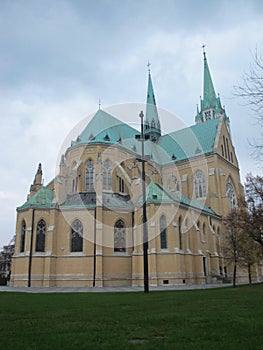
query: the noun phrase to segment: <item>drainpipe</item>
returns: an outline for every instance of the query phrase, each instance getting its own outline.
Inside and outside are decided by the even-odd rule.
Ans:
[[[35,209],[32,209],[32,214],[31,231],[30,248],[29,258],[28,273],[28,287],[31,287],[31,277],[32,261],[33,245],[33,241],[34,225]]]

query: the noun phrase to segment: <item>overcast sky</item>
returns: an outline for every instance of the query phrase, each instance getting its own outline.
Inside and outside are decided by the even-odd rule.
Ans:
[[[152,77],[158,106],[181,118],[188,125],[193,124],[197,104],[202,93],[203,67],[202,44],[206,44],[207,57],[215,87],[230,119],[233,139],[240,165],[242,181],[249,170],[259,174],[263,171],[250,156],[251,151],[248,141],[258,137],[260,131],[249,108],[233,96],[233,86],[239,84],[242,75],[249,70],[252,59],[251,54],[257,47],[263,53],[263,0],[225,1],[129,0],[93,0],[42,0],[0,0],[0,116],[1,120],[0,185],[0,221],[1,225],[0,246],[9,242],[15,231],[16,207],[24,203],[37,168],[38,163],[42,162],[44,180],[46,184],[54,177],[57,158],[63,140],[73,127],[85,117],[97,110],[99,98],[103,109],[121,103],[144,102],[146,97],[147,75],[147,61],[151,62]],[[134,123],[139,117],[134,114]]]

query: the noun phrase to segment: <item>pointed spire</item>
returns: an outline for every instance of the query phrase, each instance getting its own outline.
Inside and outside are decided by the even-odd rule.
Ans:
[[[150,135],[150,139],[153,141],[157,141],[160,135],[161,135],[160,124],[157,108],[156,103],[153,87],[151,76],[150,68],[150,64],[148,61],[148,87],[147,91],[146,110],[146,115],[144,129],[145,133],[151,134]]]
[[[195,119],[195,123],[201,123],[212,119],[219,118],[223,117],[226,121],[228,129],[230,130],[229,118],[226,115],[225,110],[222,106],[219,94],[216,95],[214,87],[209,68],[206,56],[205,45],[203,45],[204,67],[204,71],[203,94],[203,99],[201,99],[201,110],[198,109]]]
[[[202,105],[203,103],[202,109],[214,107],[216,107],[216,103],[217,99],[213,83],[208,65],[208,64],[205,51],[203,51],[204,59],[204,77],[203,94],[203,98]]]
[[[199,123],[203,122],[202,121],[202,118],[200,112],[199,113],[199,108],[198,104],[196,105],[197,107],[195,119],[196,124]]]
[[[30,187],[30,191],[29,198],[31,198],[41,187],[42,189],[42,167],[41,163],[39,163],[38,167],[33,183]]]

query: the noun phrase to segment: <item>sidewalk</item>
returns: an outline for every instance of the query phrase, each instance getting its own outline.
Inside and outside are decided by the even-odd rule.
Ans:
[[[35,293],[86,293],[117,292],[143,292],[145,288],[141,287],[124,286],[122,287],[62,287],[18,287],[0,286],[0,292],[12,292]],[[220,288],[230,286],[233,284],[209,284],[189,285],[185,285],[153,286],[148,287],[150,291],[160,291],[183,290],[207,289],[214,288]]]

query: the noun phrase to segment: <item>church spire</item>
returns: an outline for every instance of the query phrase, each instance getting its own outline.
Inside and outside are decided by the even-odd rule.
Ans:
[[[217,103],[217,99],[213,83],[208,65],[208,64],[206,56],[206,52],[204,51],[203,53],[204,57],[204,76],[203,93],[203,97],[201,109],[212,108],[210,107],[215,107]]]
[[[148,63],[148,87],[147,91],[146,108],[146,116],[145,120],[144,129],[145,134],[148,134],[151,141],[157,141],[159,137],[161,134],[160,124],[156,103],[151,76],[150,67],[150,63]]]
[[[35,177],[33,183],[30,187],[30,191],[29,198],[31,198],[38,190],[42,188],[42,167],[41,163],[39,163],[37,171],[35,175]]]
[[[205,49],[204,51],[205,45],[203,45],[204,67],[203,95],[203,99],[201,99],[201,110],[197,109],[197,113],[195,119],[195,123],[201,123],[212,119],[219,118],[223,117],[226,121],[229,132],[230,132],[230,124],[229,119],[226,114],[224,109],[221,104],[220,97],[216,95],[213,83],[208,64]]]

